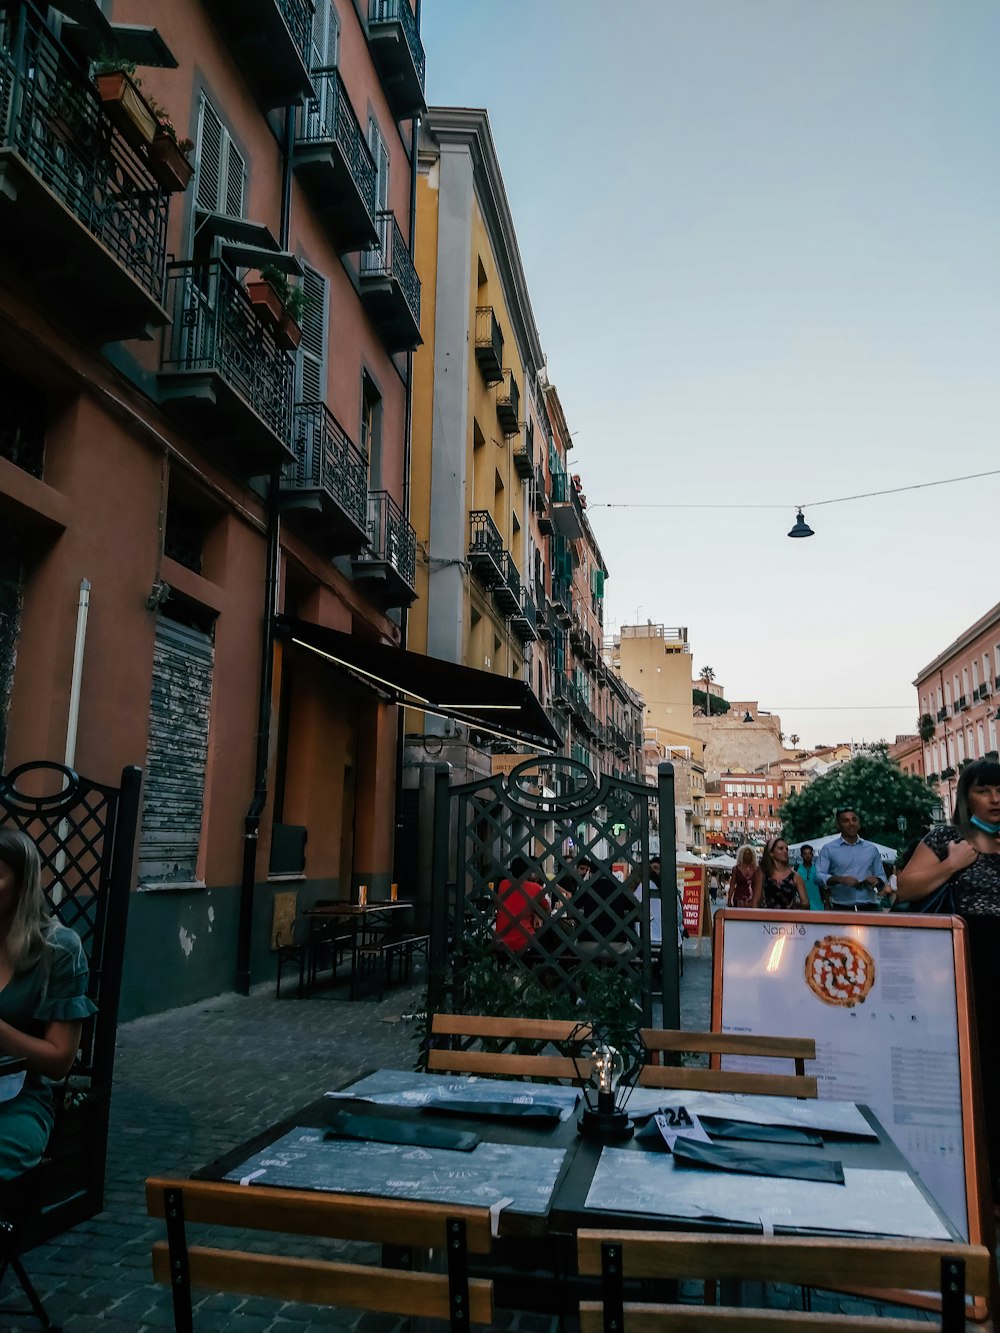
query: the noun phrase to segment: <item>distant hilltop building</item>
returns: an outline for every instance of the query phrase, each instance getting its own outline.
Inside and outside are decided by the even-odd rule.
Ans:
[[[778,715],[761,710],[757,700],[731,701],[728,713],[694,716],[692,724],[694,735],[703,743],[706,774],[713,775],[741,769],[749,771],[788,758],[781,736],[781,723]]]

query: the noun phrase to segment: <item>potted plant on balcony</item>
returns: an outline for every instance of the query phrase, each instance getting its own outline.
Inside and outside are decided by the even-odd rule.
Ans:
[[[153,112],[140,90],[141,81],[134,76],[135,64],[114,58],[98,60],[94,68],[95,82],[106,113],[132,147],[139,150],[151,143],[156,132],[156,120]]]
[[[195,145],[190,138],[179,139],[167,110],[150,100],[149,105],[156,119],[156,131],[148,149],[148,161],[151,173],[165,191],[169,193],[186,191],[195,170],[187,157]]]
[[[284,350],[295,350],[300,345],[302,333],[299,321],[305,306],[305,294],[302,287],[291,284],[286,274],[273,265],[266,265],[259,271],[259,280],[247,283],[247,291],[259,317],[273,328],[276,343]]]

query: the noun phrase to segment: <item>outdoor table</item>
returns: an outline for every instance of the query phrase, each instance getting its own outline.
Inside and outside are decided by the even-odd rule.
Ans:
[[[700,1217],[670,1211],[670,1199],[646,1211],[595,1207],[589,1198],[604,1153],[617,1152],[615,1178],[644,1180],[664,1171],[670,1157],[643,1149],[634,1139],[605,1146],[577,1134],[578,1105],[566,1118],[545,1125],[526,1119],[489,1119],[476,1114],[433,1115],[422,1112],[420,1102],[430,1096],[546,1099],[554,1091],[566,1099],[577,1090],[551,1085],[379,1070],[336,1094],[322,1097],[195,1173],[198,1178],[308,1190],[324,1190],[482,1205],[513,1199],[497,1215],[497,1301],[518,1308],[551,1309],[554,1273],[575,1274],[575,1236],[583,1227],[760,1232],[761,1222]],[[841,1234],[959,1237],[871,1111],[848,1103],[803,1102],[747,1096],[736,1100],[751,1108],[782,1101],[795,1108],[840,1107],[856,1110],[871,1139],[826,1139],[825,1156],[843,1163],[845,1171],[881,1172],[908,1196],[907,1211],[899,1213],[898,1224],[879,1232],[869,1227],[851,1233],[833,1216],[829,1226],[774,1226],[774,1232],[794,1235]],[[323,1135],[341,1111],[379,1123],[391,1138],[391,1125],[434,1126],[478,1134],[482,1141],[472,1153],[346,1139],[324,1140]],[[683,1104],[697,1098],[702,1108],[717,1099],[726,1115],[734,1099],[716,1094],[635,1090],[639,1103]],[[771,1187],[801,1184],[732,1175],[733,1189],[746,1193],[748,1180],[761,1198]],[[725,1191],[727,1174],[684,1168],[685,1177],[710,1176]],[[782,1145],[782,1154],[805,1157],[819,1150]],[[474,1169],[477,1154],[484,1160],[479,1177]],[[825,1184],[822,1189],[836,1191],[845,1187]]]
[[[413,901],[396,899],[370,902],[364,904],[344,902],[326,904],[306,909],[304,914],[310,923],[310,929],[316,924],[328,924],[333,922],[344,925],[348,933],[351,959],[349,996],[355,998],[357,989],[359,950],[373,939],[375,926],[386,924],[395,913],[412,909],[414,905]]]

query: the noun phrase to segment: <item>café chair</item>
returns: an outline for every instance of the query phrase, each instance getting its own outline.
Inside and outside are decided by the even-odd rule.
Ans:
[[[689,1032],[677,1030],[646,1028],[639,1031],[647,1051],[655,1055],[690,1053],[790,1060],[794,1063],[795,1074],[752,1072],[657,1063],[645,1063],[640,1070],[638,1085],[644,1087],[810,1098],[817,1098],[817,1082],[814,1076],[806,1075],[804,1061],[816,1059],[814,1039],[773,1037],[741,1033]]]
[[[452,1330],[468,1329],[469,1324],[491,1325],[493,1313],[492,1282],[468,1276],[468,1254],[489,1255],[492,1245],[489,1209],[252,1186],[223,1182],[152,1178],[145,1181],[148,1215],[166,1220],[167,1240],[154,1243],[152,1254],[154,1280],[172,1287],[175,1333],[194,1333],[191,1287],[329,1307],[342,1307],[403,1317],[444,1319]],[[378,1243],[392,1250],[443,1251],[448,1271],[438,1273],[360,1263],[344,1257],[342,1250],[336,1260],[188,1244],[186,1227],[193,1223],[340,1240]]]
[[[507,1077],[530,1077],[583,1083],[589,1071],[589,1064],[563,1053],[567,1044],[583,1042],[588,1032],[573,1020],[546,1020],[511,1017],[436,1013],[431,1018],[430,1043],[427,1053],[427,1070],[438,1072],[503,1075]],[[532,1044],[532,1051],[471,1048],[474,1043],[522,1048],[525,1043]]]
[[[747,1333],[819,1333],[826,1330],[883,1330],[887,1333],[966,1333],[966,1295],[984,1299],[989,1292],[990,1254],[985,1247],[955,1243],[895,1239],[703,1234],[687,1232],[580,1230],[577,1241],[579,1274],[601,1277],[601,1302],[580,1302],[580,1333],[662,1333],[710,1333],[727,1329]],[[713,1304],[703,1306],[626,1300],[625,1282],[690,1279],[714,1282],[737,1281],[772,1282],[839,1291],[861,1288],[887,1301],[904,1292],[939,1293],[941,1301],[941,1321],[740,1307]]]

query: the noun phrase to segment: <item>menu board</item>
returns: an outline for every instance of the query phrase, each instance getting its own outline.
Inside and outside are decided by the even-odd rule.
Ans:
[[[876,914],[743,911],[717,913],[714,955],[713,1030],[815,1038],[818,1059],[806,1069],[817,1076],[819,1097],[861,1103],[871,1108],[965,1240],[978,1232],[968,1035],[969,1019],[962,921],[948,917],[889,917]],[[787,1073],[784,1062],[725,1056],[723,1067]]]
[[[706,914],[705,868],[701,866],[685,866],[678,868],[682,871],[681,900],[683,924],[691,939],[698,939],[703,933],[708,934],[707,926],[711,919],[710,909]]]

